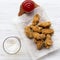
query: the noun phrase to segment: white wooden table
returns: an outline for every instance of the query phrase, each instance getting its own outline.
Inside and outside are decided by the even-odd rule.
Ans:
[[[0,0],[0,60],[9,60],[7,59],[12,60],[31,60],[31,59],[28,53],[24,50],[21,51],[23,52],[17,55],[12,56],[10,55],[6,55],[2,48],[2,44],[5,38],[9,36],[19,36],[18,32],[16,31],[14,27],[11,23],[11,20],[17,15],[19,8],[20,3],[24,0]],[[42,6],[45,10],[47,14],[50,19],[59,20],[60,20],[60,0],[33,0]],[[47,55],[48,56],[45,56],[39,60],[57,60],[55,59],[59,60],[60,58],[60,49],[56,51]],[[60,23],[59,22],[59,24],[60,24]],[[23,45],[23,44],[22,43],[22,45]],[[24,49],[24,48],[23,47],[23,49]]]

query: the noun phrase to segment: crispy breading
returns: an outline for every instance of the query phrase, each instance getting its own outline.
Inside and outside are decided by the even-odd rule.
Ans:
[[[35,26],[31,26],[31,29],[35,32],[40,32],[38,33],[42,32],[42,27]]]
[[[49,34],[47,34],[46,37],[47,38],[51,39],[51,35]]]
[[[27,37],[32,38],[33,38],[33,34],[30,28],[30,26],[26,26],[28,27],[25,27],[25,32],[27,36]]]
[[[47,21],[49,22],[40,22],[38,25],[38,26],[46,28],[51,26],[51,22]]]
[[[44,45],[42,44],[44,44],[43,40],[37,41],[37,44],[36,45],[38,50],[40,50]]]
[[[34,43],[37,44],[37,39],[33,39]]]
[[[51,24],[52,23],[48,21],[46,22],[39,22],[40,17],[39,14],[36,14],[34,17],[31,25],[25,27],[25,32],[27,37],[33,40],[36,45],[38,50],[40,50],[42,47],[49,48],[53,45],[53,42],[51,38],[53,33],[54,33],[54,30],[50,28]]]
[[[36,32],[33,32],[33,38],[37,39],[37,40],[41,39],[45,39],[45,34],[40,34]]]
[[[49,35],[47,35],[45,42],[45,48],[50,48],[52,46],[53,42],[51,39],[51,36]]]
[[[53,34],[54,32],[54,30],[52,29],[42,29],[42,33],[45,34]]]
[[[40,17],[39,14],[36,14],[33,19],[32,24],[33,25],[37,25],[39,22]]]

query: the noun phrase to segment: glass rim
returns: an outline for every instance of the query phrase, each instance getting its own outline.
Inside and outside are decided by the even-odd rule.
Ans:
[[[3,42],[3,50],[8,54],[13,55],[18,53],[21,49],[21,41],[19,37],[15,36],[11,36],[6,38],[5,39]],[[17,52],[11,53],[7,52],[4,45],[7,39],[9,39],[10,38],[16,38],[20,44],[19,45],[19,50],[18,48]]]

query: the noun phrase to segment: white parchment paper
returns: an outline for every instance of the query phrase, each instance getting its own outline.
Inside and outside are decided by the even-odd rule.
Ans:
[[[40,58],[48,54],[49,53],[50,53],[60,48],[60,38],[59,40],[60,33],[58,31],[60,30],[58,22],[60,21],[54,21],[52,18],[51,20],[49,19],[44,11],[45,10],[40,7],[38,7],[36,8],[35,9],[32,13],[28,14],[25,14],[19,17],[17,17],[14,19],[13,20],[14,25],[19,33],[21,38],[21,39],[25,45],[26,46],[25,50],[28,51],[33,60],[39,59]],[[51,21],[52,25],[52,27],[54,30],[54,34],[52,38],[53,42],[54,42],[52,47],[49,49],[43,49],[39,51],[40,50],[37,50],[35,45],[33,41],[26,37],[26,36],[24,32],[24,28],[25,26],[30,24],[32,20],[34,15],[38,13],[41,17],[41,21],[49,21],[47,20]]]

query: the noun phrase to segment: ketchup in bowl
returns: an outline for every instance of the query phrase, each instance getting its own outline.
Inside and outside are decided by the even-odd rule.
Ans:
[[[18,16],[20,16],[24,14],[29,13],[33,10],[39,6],[39,5],[34,2],[35,1],[29,0],[24,0],[20,6],[20,9],[18,13]]]
[[[22,3],[22,7],[25,12],[30,12],[35,8],[34,3],[32,0],[26,0]]]

